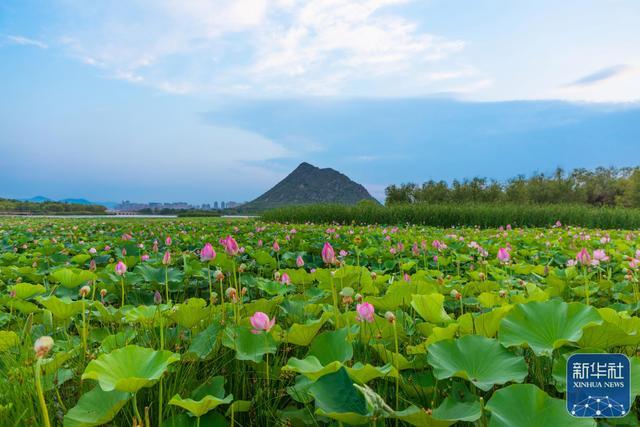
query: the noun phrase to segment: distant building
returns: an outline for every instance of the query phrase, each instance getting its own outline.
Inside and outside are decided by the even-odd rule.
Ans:
[[[217,210],[218,208],[219,210],[219,206],[218,201],[215,201],[213,207],[213,208]]]
[[[220,204],[220,209],[225,209],[226,207],[226,205],[224,201],[221,201]]]

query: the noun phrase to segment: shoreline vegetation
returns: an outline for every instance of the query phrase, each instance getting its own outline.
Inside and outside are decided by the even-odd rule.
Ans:
[[[412,224],[439,227],[461,226],[498,227],[508,224],[521,227],[550,227],[560,220],[560,224],[607,229],[634,229],[640,227],[640,208],[606,207],[595,207],[584,205],[544,204],[465,203],[459,204],[449,203],[435,204],[419,203],[382,206],[373,203],[363,202],[353,206],[324,204],[316,205],[303,205],[274,209],[263,213],[261,219],[269,222],[357,224],[361,225],[374,224],[389,225]]]

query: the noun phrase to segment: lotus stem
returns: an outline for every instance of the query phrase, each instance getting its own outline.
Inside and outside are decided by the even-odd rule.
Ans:
[[[393,327],[394,336],[395,352],[395,365],[398,365],[398,361],[397,363],[399,352],[398,338],[397,329],[397,323],[395,319],[392,323]],[[396,366],[397,371],[395,392],[396,393],[395,400],[395,410],[398,411],[399,409],[399,375],[400,369]],[[396,417],[395,424],[398,427],[398,420]]]
[[[36,389],[38,396],[40,408],[42,413],[43,423],[44,427],[50,427],[50,423],[48,411],[42,387],[41,380],[41,358],[38,357],[35,367],[35,381]]]
[[[136,393],[134,393],[133,396],[132,404],[133,406],[134,412],[137,422],[142,423],[143,421],[143,419],[140,414],[137,405],[137,400]]]
[[[124,307],[125,303],[125,289],[124,280],[122,276],[121,277],[121,306]]]
[[[335,317],[335,323],[334,327],[337,331],[338,327],[338,322],[339,316],[338,303],[337,294],[334,282],[333,276],[331,274],[331,282],[332,292],[333,302]]]
[[[165,266],[165,299],[168,304],[169,301],[169,297],[168,278],[168,266]]]
[[[87,333],[88,335],[87,327],[85,309],[85,302],[84,295],[81,300],[82,302],[82,324],[83,322],[82,331],[82,336],[83,350],[84,350],[83,354],[83,358],[86,358],[87,348]]]

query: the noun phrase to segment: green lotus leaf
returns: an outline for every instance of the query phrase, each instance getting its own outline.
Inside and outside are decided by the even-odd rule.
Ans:
[[[409,369],[414,368],[419,368],[425,366],[427,362],[420,359],[416,358],[410,361],[401,353],[396,353],[391,351],[387,349],[381,344],[372,344],[371,346],[377,353],[380,358],[384,363],[393,365],[396,369],[401,370]]]
[[[123,317],[121,310],[115,308],[111,306],[105,306],[99,301],[94,301],[91,307],[96,310],[95,317],[106,323],[110,322],[119,323]]]
[[[442,379],[453,377],[459,377],[469,381],[482,390],[488,391],[496,384],[503,384],[510,381],[522,382],[528,373],[527,365],[522,357],[514,355],[504,348],[496,340],[476,335],[467,335],[459,339],[441,341],[431,345],[427,357],[429,363],[433,368],[435,378]]]
[[[16,297],[22,299],[26,299],[31,297],[35,295],[42,294],[46,292],[45,286],[39,284],[37,285],[32,284],[22,282],[24,283],[19,283],[9,287],[10,291],[14,292]]]
[[[595,426],[596,422],[592,419],[584,418],[574,418],[566,411],[566,404],[564,400],[552,398],[536,386],[531,384],[515,384],[495,391],[485,408],[491,412],[489,427],[510,427],[514,426],[525,427],[552,426],[556,427]]]
[[[174,310],[171,316],[176,323],[181,326],[190,329],[199,324],[200,322],[205,320],[211,313],[211,309],[207,305],[205,300],[200,298],[191,298],[182,304],[178,304],[174,306]]]
[[[180,360],[180,355],[167,351],[156,351],[152,349],[134,345],[130,345],[123,348],[115,350],[110,353],[102,355],[88,364],[81,379],[92,379],[98,381],[103,390],[108,391],[115,390],[135,393],[141,388],[153,385],[162,375],[169,365]]]
[[[309,389],[309,394],[314,397],[316,408],[316,414],[321,415],[343,422],[354,425],[367,424],[370,420],[371,415],[364,396],[354,386],[345,369],[342,368],[333,373],[325,375],[316,381]]]
[[[11,331],[0,331],[0,352],[4,352],[19,344],[19,337],[15,332]]]
[[[640,357],[635,356],[630,358],[630,371],[631,377],[630,386],[630,390],[632,401],[640,394]]]
[[[52,295],[47,297],[38,297],[37,301],[46,308],[57,318],[62,320],[66,320],[82,312],[83,306],[83,301],[74,301],[67,297],[61,298]]]
[[[411,295],[411,305],[420,316],[425,320],[432,323],[444,323],[452,320],[443,307],[445,297],[442,294],[436,293],[425,295]]]
[[[433,417],[438,420],[455,421],[461,421],[472,422],[478,420],[482,414],[482,406],[479,400],[465,401],[460,401],[447,397],[440,405],[439,407],[433,410]]]
[[[218,337],[223,327],[218,323],[213,323],[200,332],[193,338],[188,350],[188,353],[194,353],[199,359],[204,359],[211,354],[218,342]]]
[[[129,393],[115,390],[109,391],[104,391],[100,386],[96,386],[90,391],[82,395],[78,401],[75,407],[71,408],[64,417],[63,427],[89,427],[103,425],[111,421],[120,410],[129,400],[133,396]]]
[[[266,333],[253,334],[250,328],[242,326],[230,326],[225,329],[222,338],[222,344],[226,347],[230,348],[236,351],[236,359],[241,360],[250,360],[256,363],[262,363],[264,354],[271,353],[275,353],[277,349],[276,343],[270,334]]]
[[[127,346],[137,336],[137,332],[133,329],[127,329],[114,335],[109,335],[101,341],[101,348],[104,353],[108,353],[116,349]]]
[[[170,405],[178,406],[186,410],[196,417],[200,417],[210,411],[221,405],[230,403],[233,399],[233,395],[229,395],[221,399],[214,396],[208,395],[199,400],[187,399],[183,399],[176,393],[169,402]]]
[[[308,356],[304,359],[299,359],[294,357],[289,360],[286,365],[282,367],[282,371],[292,371],[303,375],[313,381],[329,373],[337,372],[342,367],[342,363],[335,361],[324,366],[315,356]]]
[[[158,308],[155,306],[140,305],[135,307],[126,307],[120,311],[124,311],[124,321],[131,323],[146,323],[155,324],[156,321],[159,315],[158,312]]]
[[[164,285],[166,280],[168,279],[169,283],[177,283],[181,282],[184,276],[182,271],[172,268],[166,269],[166,276],[165,273],[165,266],[157,267],[157,268],[147,264],[145,265],[138,265],[134,270],[147,282]]]
[[[311,344],[309,349],[308,356],[315,356],[323,366],[335,361],[344,362],[353,358],[353,347],[351,343],[348,339],[348,332],[347,328],[342,328],[337,330],[324,332],[316,337]]]
[[[612,347],[627,346],[638,346],[640,343],[640,318],[636,317],[621,316],[621,314],[610,308],[602,308],[598,310],[605,323],[598,325],[585,328],[582,337],[579,341],[580,346],[607,349]]]
[[[491,311],[481,314],[467,313],[456,320],[460,326],[460,334],[472,334],[481,335],[489,338],[493,338],[497,335],[501,321],[510,311],[514,307],[508,304],[492,309]]]
[[[412,405],[408,408],[402,411],[395,411],[394,417],[399,419],[414,426],[425,427],[447,427],[455,423],[455,421],[447,420],[440,420],[435,418],[425,410]]]
[[[568,343],[579,341],[583,334],[583,329],[589,326],[602,324],[603,320],[596,309],[581,303],[568,303],[558,300],[550,300],[543,302],[532,302],[525,304],[518,304],[501,320],[499,331],[499,337],[500,343],[507,347],[513,346],[526,345],[537,355],[550,355],[554,350]]]
[[[324,315],[319,319],[303,324],[294,323],[287,332],[286,337],[286,341],[289,343],[301,346],[308,346],[323,326],[328,316]]]
[[[98,277],[91,271],[84,270],[73,268],[74,269],[66,268],[62,268],[51,273],[50,276],[54,282],[60,283],[60,285],[68,289],[76,288],[86,283],[86,282],[95,280]]]

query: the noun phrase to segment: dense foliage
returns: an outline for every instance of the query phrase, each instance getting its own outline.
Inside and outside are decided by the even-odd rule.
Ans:
[[[595,420],[571,418],[564,409],[564,373],[567,357],[576,351],[620,351],[632,358],[632,398],[640,394],[640,359],[635,355],[640,341],[639,298],[640,234],[636,231],[606,231],[563,226],[523,229],[506,226],[500,229],[360,226],[277,225],[257,222],[193,219],[87,219],[1,218],[0,231],[0,424],[19,426],[53,425],[76,426],[112,425],[123,426],[312,425],[343,424],[441,426],[475,424],[481,426],[516,426],[521,425],[594,426]],[[619,425],[637,425],[638,411],[635,405]]]
[[[610,228],[625,228],[630,229],[640,227],[640,208],[600,208],[581,205],[537,205],[515,204],[429,204],[425,203],[384,206],[362,202],[355,206],[335,205],[320,205],[298,206],[270,210],[262,214],[263,220],[285,222],[308,222],[351,224],[414,224],[444,227],[461,226],[497,227],[504,224],[534,227],[550,226],[558,220],[565,224],[589,227]]]
[[[103,206],[47,201],[39,203],[6,199],[0,199],[0,213],[45,214],[104,214],[107,209]]]
[[[421,185],[410,183],[399,185],[392,185],[386,188],[386,204],[407,203],[491,203],[562,204],[583,204],[597,206],[609,206],[640,207],[640,168],[598,168],[593,171],[577,169],[566,175],[562,169],[557,169],[553,175],[536,174],[528,178],[521,175],[510,180],[504,184],[478,177],[461,181],[456,180],[450,185],[444,181],[428,181]]]

